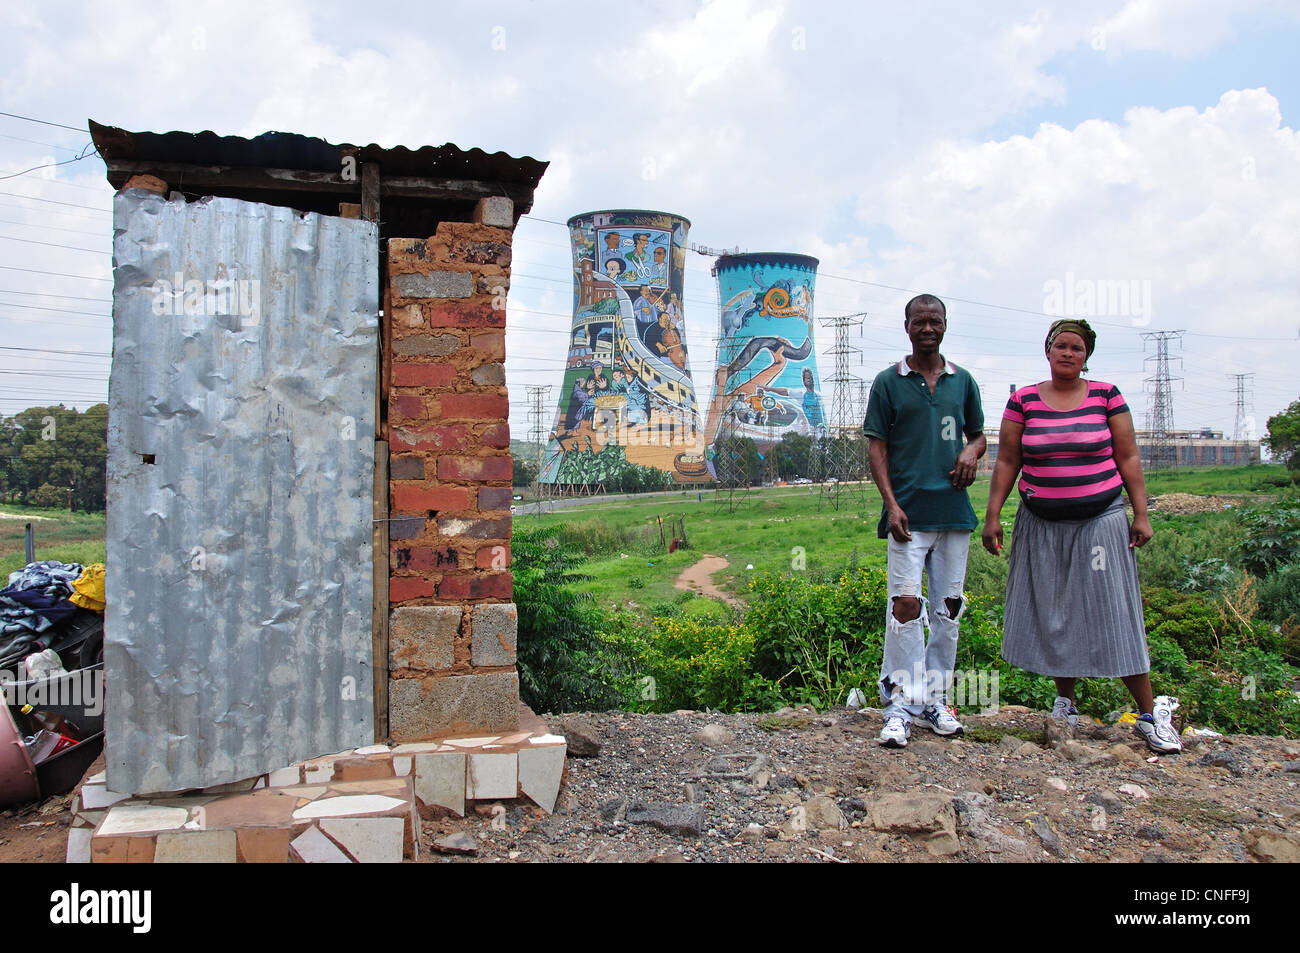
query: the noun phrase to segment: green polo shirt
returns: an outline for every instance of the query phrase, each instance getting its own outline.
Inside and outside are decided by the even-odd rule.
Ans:
[[[983,432],[984,419],[978,386],[968,372],[947,360],[932,393],[921,373],[909,368],[906,358],[875,376],[863,429],[866,436],[886,440],[890,478],[895,496],[913,531],[975,530],[978,523],[966,489],[953,487],[951,473],[968,437],[974,438]],[[877,532],[880,538],[888,538],[888,523],[884,505]]]

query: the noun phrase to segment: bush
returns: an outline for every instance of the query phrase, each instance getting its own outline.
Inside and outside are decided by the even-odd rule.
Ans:
[[[1280,624],[1292,619],[1300,623],[1300,563],[1291,563],[1279,567],[1276,571],[1256,581],[1261,616],[1275,623]]]
[[[48,483],[44,483],[29,495],[26,501],[31,507],[62,508],[67,506],[68,498],[68,489],[53,486]]]
[[[1185,659],[1207,660],[1214,657],[1220,647],[1220,635],[1224,627],[1220,610],[1201,595],[1178,592],[1161,587],[1146,587],[1143,592],[1144,620],[1149,643],[1154,639],[1167,641],[1180,649]]]
[[[1198,571],[1202,579],[1217,561],[1234,566],[1239,563],[1237,548],[1245,534],[1236,511],[1220,511],[1161,518],[1159,514],[1153,514],[1154,537],[1137,553],[1139,569],[1144,587],[1152,585],[1172,589],[1185,589],[1192,567],[1201,567]]]
[[[515,530],[512,541],[514,599],[518,613],[517,661],[521,699],[536,712],[599,710],[622,707],[630,701],[634,683],[634,662],[626,650],[627,639],[620,630],[621,621],[608,619],[586,593],[577,593],[574,584],[587,578],[577,570],[582,558],[557,540],[557,526]]]
[[[1242,519],[1247,533],[1238,548],[1243,568],[1257,576],[1263,576],[1288,563],[1300,562],[1300,504],[1292,498],[1277,504],[1248,512]]]
[[[655,631],[636,635],[636,650],[657,691],[641,705],[655,711],[706,707],[729,711],[770,710],[784,704],[811,703],[820,708],[842,704],[851,688],[861,688],[874,705],[882,655],[887,591],[884,571],[862,569],[831,579],[808,578],[808,574],[755,576],[750,583],[750,608],[741,622],[718,615],[721,605],[698,597],[678,604],[664,603],[674,616],[657,615]],[[1244,576],[1216,597],[1152,586],[1143,595],[1154,694],[1178,696],[1188,721],[1223,731],[1300,734],[1300,706],[1291,685],[1300,673],[1283,657],[1285,633],[1255,618],[1257,602],[1251,578]],[[1001,658],[1003,605],[989,596],[969,594],[954,668],[965,675],[966,698],[959,689],[948,699],[970,711],[994,701],[1047,711],[1056,697],[1053,679],[1011,667]],[[1120,678],[1080,679],[1076,694],[1080,710],[1095,717],[1134,706]],[[990,687],[996,676],[997,697],[977,697],[972,689]]]

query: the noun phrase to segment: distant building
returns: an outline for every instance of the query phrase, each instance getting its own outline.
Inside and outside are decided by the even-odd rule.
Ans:
[[[1261,463],[1260,441],[1240,441],[1225,439],[1223,433],[1204,428],[1194,431],[1173,431],[1170,437],[1175,451],[1176,465],[1189,467],[1254,465]],[[991,470],[997,458],[999,434],[997,430],[985,430],[989,450],[980,463],[980,470]],[[1150,467],[1151,436],[1149,431],[1139,430],[1137,436],[1142,466],[1146,469]]]

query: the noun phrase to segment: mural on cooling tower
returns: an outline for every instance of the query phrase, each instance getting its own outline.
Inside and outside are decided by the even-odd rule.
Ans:
[[[688,220],[670,213],[625,210],[587,213],[569,219],[574,278],[573,320],[557,413],[539,478],[540,482],[565,485],[602,484],[615,489],[629,472],[648,467],[662,474],[638,471],[644,483],[662,477],[681,482],[708,480],[698,425],[698,409],[687,358],[682,301]]]
[[[790,431],[811,437],[826,436],[826,424],[813,343],[813,299],[818,259],[783,252],[720,256],[713,268],[719,287],[720,325],[719,361],[704,436],[709,458],[708,468],[713,474],[712,453],[720,429],[726,436],[753,438],[762,455]]]

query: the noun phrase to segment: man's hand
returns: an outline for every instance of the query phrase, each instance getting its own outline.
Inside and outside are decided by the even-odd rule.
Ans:
[[[895,505],[887,510],[889,534],[898,542],[907,542],[912,539],[907,516],[901,508]]]
[[[985,548],[990,554],[997,556],[1003,547],[1003,529],[1000,521],[986,518],[982,530],[982,541]]]
[[[1130,529],[1130,549],[1143,546],[1154,536],[1148,516],[1134,517]]]
[[[978,449],[974,445],[968,444],[958,455],[955,467],[950,473],[952,484],[955,488],[963,488],[971,486],[975,479],[979,456]]]

